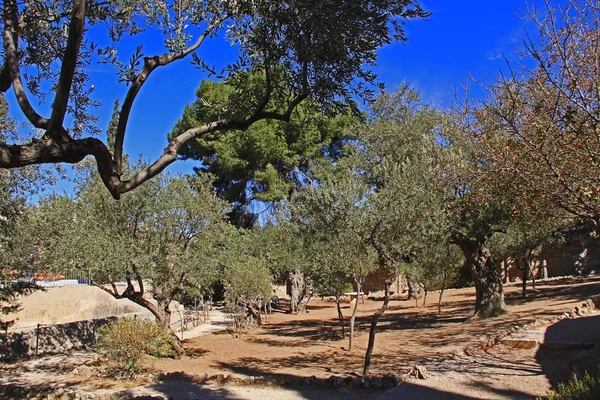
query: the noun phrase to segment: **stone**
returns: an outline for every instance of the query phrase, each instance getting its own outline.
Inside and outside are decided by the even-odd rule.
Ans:
[[[418,379],[427,379],[427,370],[425,366],[420,365],[416,365],[414,368],[415,376]]]
[[[78,375],[89,378],[93,376],[93,369],[87,366],[80,366],[78,369]]]

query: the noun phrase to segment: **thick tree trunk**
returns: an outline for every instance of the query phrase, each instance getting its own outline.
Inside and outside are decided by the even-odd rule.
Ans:
[[[354,335],[355,319],[359,301],[359,295],[361,291],[361,285],[359,281],[358,280],[356,281],[357,285],[357,296],[355,300],[351,318],[350,323],[350,331],[349,342],[348,351],[351,351],[353,343]]]
[[[290,271],[290,275],[289,277],[291,285],[290,308],[290,312],[293,314],[297,313],[297,308],[300,301],[301,293],[302,289],[304,285],[304,277],[302,272],[298,270]]]
[[[500,315],[506,313],[507,309],[504,300],[504,295],[501,277],[493,261],[491,254],[484,241],[469,240],[463,239],[455,239],[453,242],[459,246],[465,257],[465,262],[471,274],[476,290],[475,317],[480,318],[488,318]]]
[[[342,340],[345,339],[345,332],[344,317],[342,312],[340,300],[340,296],[336,296],[336,302],[337,306],[338,318],[341,330],[341,336]]]
[[[368,344],[365,357],[365,361],[363,371],[363,381],[368,375],[369,370],[371,363],[371,359],[373,351],[376,331],[377,325],[380,318],[384,313],[388,307],[390,294],[390,288],[392,281],[390,278],[385,281],[385,293],[384,302],[382,306],[373,316],[370,328]]]

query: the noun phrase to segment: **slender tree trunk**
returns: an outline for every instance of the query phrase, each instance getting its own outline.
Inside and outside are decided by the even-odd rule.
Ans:
[[[442,286],[440,292],[438,303],[438,314],[441,314],[441,307],[444,291],[446,286],[447,274],[446,268],[443,268],[442,272],[443,276]]]
[[[455,239],[453,242],[459,246],[465,257],[465,262],[471,274],[475,285],[476,295],[475,312],[474,317],[483,318],[488,318],[500,315],[506,313],[507,309],[504,300],[504,295],[501,276],[493,261],[491,254],[484,240],[483,242],[467,239]]]
[[[505,260],[502,260],[502,265],[504,273],[503,282],[504,284],[508,284],[510,279],[509,274],[509,264],[507,259],[503,259]]]
[[[348,351],[351,351],[353,343],[354,335],[355,319],[359,301],[358,295],[361,291],[361,284],[359,280],[356,280],[357,288],[357,297],[356,297],[354,305],[350,322],[350,329],[349,346]]]
[[[345,339],[345,332],[344,317],[342,312],[340,300],[340,296],[336,296],[336,302],[337,306],[338,318],[340,324],[341,332],[342,339]]]
[[[422,284],[424,293],[423,296],[423,302],[421,307],[425,307],[427,298],[428,290],[426,286],[427,285],[423,285]]]
[[[541,261],[540,270],[540,279],[547,279],[548,277],[547,261],[545,259]]]
[[[522,274],[522,297],[526,299],[527,291],[527,280],[529,276],[530,272],[530,261],[529,256],[525,261],[525,263]]]
[[[381,308],[374,314],[372,319],[369,333],[369,337],[367,349],[365,357],[365,361],[363,371],[363,381],[368,375],[369,370],[371,363],[371,359],[373,351],[375,339],[377,325],[380,318],[384,313],[388,307],[390,294],[390,288],[392,281],[390,278],[385,281],[385,293],[384,302]]]

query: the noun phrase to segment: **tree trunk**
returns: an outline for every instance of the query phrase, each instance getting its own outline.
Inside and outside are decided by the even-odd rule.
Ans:
[[[290,272],[291,291],[290,302],[290,312],[294,315],[297,311],[297,307],[299,303],[302,289],[304,285],[304,278],[303,273],[299,270],[294,270]]]
[[[442,273],[443,273],[443,277],[442,286],[440,292],[438,303],[438,314],[441,314],[441,307],[443,296],[444,291],[446,286],[447,274],[446,268],[443,268]]]
[[[428,291],[426,285],[423,285],[423,292],[424,290],[423,298],[423,302],[421,306],[422,307],[424,307],[426,304],[427,297]]]
[[[453,242],[459,246],[465,257],[465,262],[470,272],[475,285],[476,293],[475,313],[473,317],[480,318],[488,318],[500,315],[506,313],[507,309],[504,300],[504,295],[501,277],[494,263],[490,252],[486,245],[486,241],[479,241],[467,239],[455,239]]]
[[[361,291],[361,285],[359,281],[360,280],[356,280],[357,286],[357,297],[356,297],[354,305],[350,322],[350,329],[349,346],[348,351],[352,350],[353,341],[354,337],[354,333],[355,319],[359,301],[359,295]]]
[[[531,254],[531,250],[525,260],[525,265],[523,270],[522,295],[523,298],[526,298],[527,292],[527,281],[530,275],[531,271],[532,258]]]
[[[411,299],[417,300],[421,298],[423,294],[423,289],[422,285],[414,280],[410,275],[406,275],[407,283],[409,291],[408,294],[408,300],[413,300]]]
[[[365,357],[365,361],[363,371],[363,381],[368,376],[374,344],[377,324],[380,318],[384,313],[388,307],[390,294],[390,288],[392,281],[390,278],[385,281],[385,293],[384,302],[380,310],[377,311],[373,316],[371,324],[369,333],[369,337],[367,349]]]
[[[345,332],[344,317],[341,308],[340,300],[340,296],[336,296],[337,309],[339,322],[340,323],[342,340],[345,339]]]
[[[503,282],[504,284],[508,284],[510,279],[509,272],[509,264],[507,259],[505,259],[502,261],[502,265],[504,273]]]
[[[548,277],[547,261],[545,259],[541,261],[540,270],[540,279],[547,279]]]
[[[98,286],[117,299],[126,298],[151,312],[155,318],[156,323],[164,327],[173,339],[173,344],[176,355],[177,358],[183,355],[185,351],[179,338],[170,328],[171,313],[168,307],[168,303],[164,305],[165,302],[157,301],[158,306],[145,298],[141,292],[136,292],[129,280],[128,287],[120,296],[116,290],[116,285],[112,284],[114,292],[108,290],[102,286]]]

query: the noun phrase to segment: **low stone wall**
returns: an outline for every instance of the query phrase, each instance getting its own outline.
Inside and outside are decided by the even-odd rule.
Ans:
[[[120,317],[134,316],[137,318],[148,318],[148,316],[132,314],[130,315],[115,316],[105,318],[50,325],[46,324],[40,324],[35,328],[16,332],[0,333],[0,359],[18,358],[41,355],[59,354],[74,350],[81,350],[88,349],[94,346],[96,342],[98,328]]]
[[[31,330],[27,330],[19,332],[10,332],[1,336],[0,353],[0,359],[5,358],[15,358],[39,355],[57,354],[73,350],[78,350],[90,348],[96,343],[98,328],[112,320],[116,319],[117,317],[106,318],[52,325],[41,325]]]

